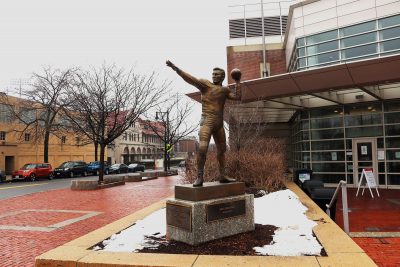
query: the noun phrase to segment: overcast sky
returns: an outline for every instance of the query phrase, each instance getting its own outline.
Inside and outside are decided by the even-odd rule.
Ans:
[[[188,93],[197,90],[184,82],[170,69],[164,66],[167,58],[183,69],[197,77],[211,79],[212,68],[218,66],[226,69],[226,47],[228,43],[228,6],[233,0],[210,0],[194,1],[172,0],[19,0],[2,0],[0,11],[0,91],[6,91],[19,86],[19,79],[28,79],[32,72],[40,72],[44,66],[53,66],[59,68],[74,66],[86,67],[90,65],[98,66],[105,62],[127,67],[133,67],[140,72],[144,73],[155,70],[161,78],[172,81],[172,90],[183,93]],[[197,104],[193,120],[197,122],[200,118],[200,105]]]

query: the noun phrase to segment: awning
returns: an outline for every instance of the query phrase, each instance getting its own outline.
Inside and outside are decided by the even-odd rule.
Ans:
[[[348,104],[371,101],[400,98],[400,55],[395,55],[335,65],[313,69],[282,74],[265,78],[243,81],[242,103],[230,105],[230,113],[236,118],[242,120],[248,120],[250,115],[257,118],[257,122],[288,122],[297,109],[302,109],[334,105]],[[200,92],[186,94],[200,103]]]

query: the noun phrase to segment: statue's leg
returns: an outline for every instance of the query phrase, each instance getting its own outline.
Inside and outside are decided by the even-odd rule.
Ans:
[[[197,166],[198,172],[196,181],[193,184],[194,187],[202,186],[203,184],[204,168],[205,165],[207,152],[211,136],[211,128],[204,123],[203,123],[200,128],[199,135],[200,144],[199,145],[199,150],[197,156]]]
[[[237,181],[234,179],[230,178],[225,175],[225,161],[226,143],[226,139],[225,132],[223,126],[221,126],[213,135],[217,150],[217,157],[219,164],[219,181],[222,183],[227,183]]]

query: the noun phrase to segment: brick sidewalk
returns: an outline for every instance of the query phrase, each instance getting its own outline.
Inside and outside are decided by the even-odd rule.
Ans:
[[[173,195],[173,186],[179,182],[179,178],[175,175],[139,183],[128,183],[124,185],[96,191],[73,191],[66,189],[47,191],[4,200],[0,200],[0,266],[17,267],[34,266],[34,258],[43,253],[81,236],[141,209],[160,200]]]
[[[350,232],[368,236],[377,235],[377,237],[354,237],[352,238],[374,261],[378,266],[391,267],[400,267],[400,190],[392,189],[379,189],[380,197],[377,197],[375,190],[373,192],[375,196],[373,199],[367,190],[363,196],[356,197],[356,189],[351,187],[348,191],[349,220]],[[343,230],[343,222],[341,196],[338,199],[336,215],[336,222]],[[392,235],[394,237],[386,237]]]

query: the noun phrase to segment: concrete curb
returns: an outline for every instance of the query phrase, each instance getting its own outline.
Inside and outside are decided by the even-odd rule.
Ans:
[[[161,201],[94,231],[90,233],[36,257],[35,266],[39,267],[58,266],[83,266],[87,267],[96,266],[108,267],[115,266],[208,266],[298,266],[376,266],[372,259],[347,235],[300,189],[293,182],[289,182],[285,185],[296,194],[301,202],[308,208],[307,217],[317,223],[313,230],[316,236],[323,246],[328,255],[327,257],[317,256],[283,257],[267,256],[230,256],[198,255],[135,253],[121,253],[89,250],[89,248],[118,232],[130,226],[135,222],[147,216],[153,212],[165,206],[165,200]]]

